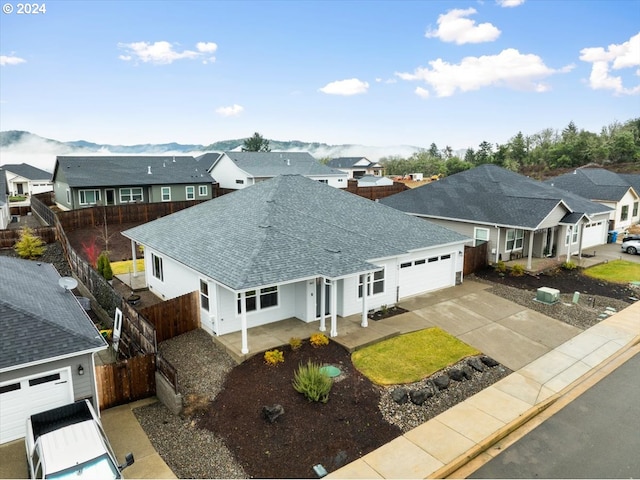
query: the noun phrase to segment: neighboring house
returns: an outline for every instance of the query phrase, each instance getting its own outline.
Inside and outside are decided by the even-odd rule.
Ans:
[[[527,268],[531,268],[531,258],[538,257],[580,254],[584,248],[607,243],[609,208],[576,195],[493,165],[484,165],[458,173],[437,181],[381,199],[380,202],[409,214],[424,218],[475,239],[476,243],[489,242],[490,261],[509,260],[513,258],[528,257]]]
[[[98,205],[116,205],[132,203],[154,203],[176,201],[207,200],[212,198],[212,180],[206,170],[206,166],[190,156],[91,156],[85,157],[57,156],[53,176],[56,205],[64,210],[69,210]]]
[[[376,162],[372,162],[365,157],[340,157],[332,159],[327,162],[327,166],[338,169],[347,173],[349,179],[358,179],[366,175],[372,175],[378,177],[382,176],[382,173],[384,169],[382,165]]]
[[[3,346],[0,350],[0,444],[24,437],[27,417],[32,414],[83,399],[90,399],[97,411],[98,402],[94,371],[94,354],[109,347],[72,292],[61,287],[59,283],[60,276],[51,264],[0,256],[0,328]]]
[[[213,153],[205,154],[197,158],[200,162],[210,166],[208,171],[222,189],[238,190],[281,175],[300,175],[337,188],[348,188],[347,175],[343,172],[323,165],[307,152],[242,152],[229,151],[222,153]]]
[[[371,175],[365,175],[357,179],[357,187],[390,186],[394,184],[393,180],[387,177],[383,177]]]
[[[6,229],[10,221],[10,211],[8,193],[8,188],[6,180],[5,173],[2,167],[0,167],[0,230]]]
[[[324,330],[325,314],[331,317],[331,336],[338,335],[337,316],[362,315],[362,325],[367,326],[367,311],[394,304],[405,297],[452,286],[462,281],[464,246],[471,239],[448,229],[409,216],[375,202],[297,175],[282,175],[247,189],[231,193],[123,232],[124,236],[144,246],[146,279],[149,289],[162,298],[173,298],[196,290],[200,295],[200,318],[202,327],[215,336],[242,331],[242,352],[248,353],[246,329],[294,317],[308,323],[320,320],[320,330]]]
[[[20,164],[6,164],[2,166],[5,172],[10,195],[33,195],[53,190],[53,185],[51,179],[51,173],[32,166],[25,163]]]
[[[640,201],[640,174],[623,175],[600,168],[578,168],[572,172],[546,180],[546,183],[589,199],[593,201],[612,208],[609,229],[621,232],[640,222],[640,211],[639,207]]]

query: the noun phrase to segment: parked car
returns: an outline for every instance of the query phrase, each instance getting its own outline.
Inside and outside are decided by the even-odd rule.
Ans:
[[[636,254],[640,252],[640,239],[630,239],[623,242],[621,247],[623,251],[629,254]]]
[[[84,400],[32,415],[27,420],[27,430],[25,441],[30,478],[35,479],[51,478],[96,479],[123,479],[121,471],[135,462],[132,453],[127,454],[125,464],[119,465],[98,417],[89,400]]]
[[[640,240],[640,234],[628,234],[624,236],[622,240],[623,243],[628,241],[631,240]]]

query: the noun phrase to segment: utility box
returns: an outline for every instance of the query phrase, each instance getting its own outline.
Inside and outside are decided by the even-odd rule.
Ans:
[[[549,305],[557,303],[560,299],[560,290],[547,287],[542,287],[537,290],[537,292],[535,300]]]

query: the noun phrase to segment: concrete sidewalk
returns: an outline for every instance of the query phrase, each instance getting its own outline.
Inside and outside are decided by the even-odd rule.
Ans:
[[[443,478],[453,473],[561,398],[562,393],[597,370],[604,364],[640,341],[640,301],[630,306],[562,344],[500,381],[439,415],[431,420],[361,458],[330,474],[326,478]]]

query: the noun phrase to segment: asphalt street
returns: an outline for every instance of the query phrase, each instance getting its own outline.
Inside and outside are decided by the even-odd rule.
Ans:
[[[636,355],[577,398],[564,408],[473,473],[469,478],[590,478],[640,478],[640,353]]]

